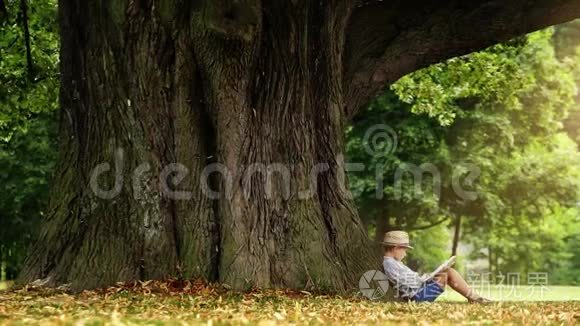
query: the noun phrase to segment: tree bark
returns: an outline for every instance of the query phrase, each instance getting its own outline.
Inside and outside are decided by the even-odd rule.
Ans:
[[[460,235],[461,229],[460,231],[461,225],[461,215],[459,215],[455,218],[454,227],[454,232],[451,255],[453,256],[458,254],[457,253],[457,252],[460,239]]]
[[[356,2],[344,1],[259,1],[81,0],[60,0],[59,11],[61,33],[60,156],[47,215],[36,244],[32,246],[19,282],[23,283],[35,281],[50,286],[65,284],[75,290],[106,286],[121,281],[175,277],[196,278],[225,283],[240,290],[249,287],[283,287],[344,292],[358,287],[358,280],[365,271],[379,268],[381,255],[378,246],[369,240],[347,189],[343,160],[344,130],[350,116],[345,56],[347,33]]]
[[[259,9],[243,4],[207,4],[198,11],[183,3],[183,7],[163,8],[163,3],[131,2],[120,8],[96,2],[61,1],[62,51],[61,156],[48,218],[28,259],[22,281],[41,279],[48,285],[69,284],[74,289],[100,287],[119,281],[177,276],[223,282],[235,288],[256,287],[313,288],[340,291],[356,288],[361,273],[380,263],[346,189],[342,156],[345,124],[341,111],[344,106],[341,78],[341,40],[347,8],[316,4],[272,3]],[[88,188],[96,165],[110,163],[111,171],[99,181],[114,189],[114,173],[123,176],[122,186],[113,198],[100,198]],[[189,192],[188,199],[174,199],[160,187],[164,168],[171,164],[183,164],[189,174],[172,190]],[[267,180],[264,175],[277,166],[283,170]],[[207,166],[217,167],[206,179]],[[320,174],[312,176],[320,164]],[[208,192],[220,194],[214,199]]]
[[[389,216],[386,214],[382,214],[382,215],[377,217],[376,220],[376,224],[375,241],[376,243],[380,243],[383,241],[385,233],[389,231],[392,228],[389,224]]]

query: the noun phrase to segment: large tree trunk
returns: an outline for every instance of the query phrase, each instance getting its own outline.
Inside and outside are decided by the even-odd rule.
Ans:
[[[61,33],[61,75],[60,156],[49,209],[38,240],[27,258],[21,282],[40,280],[48,285],[69,284],[72,289],[94,288],[125,280],[177,277],[217,280],[239,289],[247,286],[309,288],[342,291],[357,287],[362,272],[380,267],[380,253],[368,238],[347,191],[342,157],[345,125],[358,107],[395,79],[425,64],[464,53],[554,22],[576,17],[576,0],[543,0],[529,6],[525,0],[493,5],[492,16],[486,1],[465,5],[460,1],[447,1],[434,19],[428,19],[433,1],[416,1],[415,5],[427,9],[415,12],[407,1],[394,1],[392,8],[379,1],[227,0],[61,0],[59,6]],[[554,7],[552,18],[544,20],[535,17],[522,28],[510,16],[521,7],[536,15],[549,5]],[[486,32],[471,28],[461,35],[446,10],[457,16],[468,12]],[[423,47],[422,30],[425,37],[437,32],[430,47]]]
[[[239,289],[247,286],[313,288],[341,291],[356,287],[363,272],[380,264],[378,255],[368,238],[347,191],[342,158],[345,122],[341,70],[342,36],[348,10],[330,4],[273,2],[264,6],[261,18],[250,4],[216,4],[196,9],[189,4],[171,6],[169,1],[106,2],[62,0],[60,6],[62,35],[61,156],[50,209],[39,239],[27,261],[22,281],[44,280],[48,285],[69,284],[74,289],[104,286],[119,281],[177,276],[218,280]],[[163,189],[168,172],[174,168],[186,178]],[[94,193],[99,187],[111,192]]]

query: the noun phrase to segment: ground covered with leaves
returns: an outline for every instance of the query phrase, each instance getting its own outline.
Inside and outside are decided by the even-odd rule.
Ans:
[[[499,302],[483,305],[476,305],[459,302],[413,303],[401,303],[369,300],[359,296],[345,297],[313,294],[308,292],[278,291],[252,291],[241,293],[199,283],[184,281],[166,282],[138,282],[96,291],[87,291],[77,294],[73,294],[58,290],[27,288],[0,292],[0,324],[89,324],[93,325],[110,324],[254,324],[262,325],[277,324],[440,324],[507,324],[547,324],[574,325],[580,321],[580,301],[558,302]]]

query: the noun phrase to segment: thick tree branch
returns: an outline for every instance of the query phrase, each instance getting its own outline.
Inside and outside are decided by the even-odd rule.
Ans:
[[[404,75],[434,63],[483,49],[487,47],[542,28],[572,20],[580,16],[580,0],[499,0],[475,1],[453,0],[442,1],[422,0],[393,0],[391,1],[368,1],[355,9],[352,15],[347,34],[345,54],[345,88],[347,92],[347,115],[352,116],[360,108],[386,87]]]
[[[423,230],[429,229],[449,220],[449,217],[445,217],[437,221],[427,225],[418,226],[414,226],[406,229],[410,231]]]

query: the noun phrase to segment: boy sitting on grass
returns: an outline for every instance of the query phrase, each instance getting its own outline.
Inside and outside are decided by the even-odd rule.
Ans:
[[[391,284],[394,284],[398,297],[404,299],[419,302],[433,302],[438,296],[444,292],[446,285],[450,285],[454,290],[464,296],[471,303],[485,303],[492,301],[480,296],[474,292],[460,274],[453,267],[448,267],[431,279],[424,281],[425,275],[420,276],[400,261],[406,256],[406,251],[413,248],[409,243],[409,237],[407,233],[403,231],[390,231],[385,234],[383,244],[385,251],[383,265],[385,273]]]

